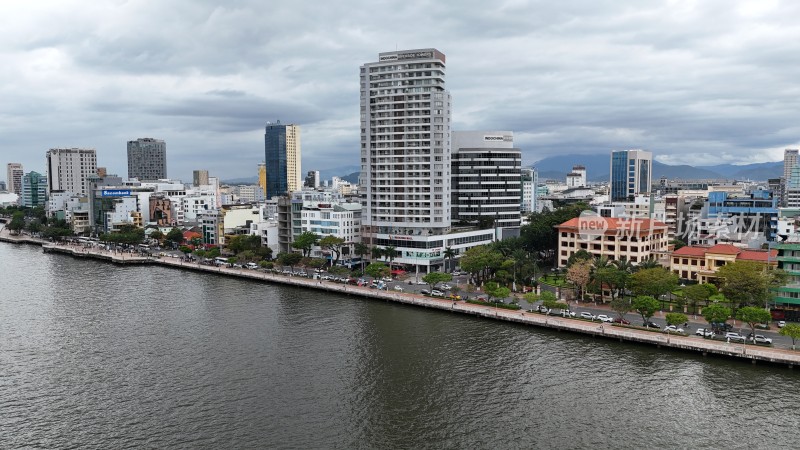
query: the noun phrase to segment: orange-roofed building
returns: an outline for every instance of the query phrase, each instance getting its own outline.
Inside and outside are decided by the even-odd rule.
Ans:
[[[556,261],[557,267],[564,267],[571,255],[582,249],[597,257],[603,256],[610,260],[626,259],[635,265],[655,256],[666,253],[668,249],[667,224],[651,219],[639,219],[611,218],[595,216],[582,216],[568,221],[556,226],[558,233],[558,251]]]
[[[670,270],[682,279],[696,281],[700,283],[706,283],[713,282],[716,278],[715,274],[718,268],[735,261],[754,261],[777,266],[777,250],[772,249],[769,253],[765,250],[744,249],[728,244],[719,244],[712,246],[686,246],[674,251],[670,256]]]

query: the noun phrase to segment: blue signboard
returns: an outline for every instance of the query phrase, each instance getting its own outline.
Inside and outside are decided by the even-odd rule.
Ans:
[[[128,196],[132,195],[130,190],[102,190],[101,192],[101,196],[104,197],[117,197]]]

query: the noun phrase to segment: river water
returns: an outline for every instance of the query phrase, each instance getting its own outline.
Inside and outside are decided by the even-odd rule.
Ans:
[[[43,252],[39,247],[0,243],[0,448],[58,448],[461,448],[794,448],[799,421],[800,383],[795,369],[738,362],[609,341],[376,301],[159,267],[126,267]]]

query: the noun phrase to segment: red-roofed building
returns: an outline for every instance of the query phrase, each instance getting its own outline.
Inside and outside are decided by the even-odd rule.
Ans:
[[[582,249],[597,257],[603,256],[610,260],[626,259],[635,264],[639,263],[659,254],[665,254],[668,248],[667,225],[661,222],[649,219],[608,218],[597,216],[582,216],[568,221],[556,226],[559,237],[558,243],[557,268],[566,266],[568,258],[576,252]]]
[[[764,250],[742,249],[729,244],[718,244],[713,246],[686,246],[674,251],[670,256],[670,270],[682,279],[697,281],[701,283],[713,282],[718,268],[735,261],[754,261],[777,266],[777,250],[771,250],[771,254]]]

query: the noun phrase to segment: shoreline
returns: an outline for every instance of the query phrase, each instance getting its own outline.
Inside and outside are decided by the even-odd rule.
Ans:
[[[255,270],[202,265],[168,257],[143,257],[124,253],[84,248],[72,245],[61,245],[28,236],[11,236],[4,228],[0,228],[0,242],[41,246],[44,253],[55,252],[81,258],[89,258],[119,264],[156,264],[181,270],[190,270],[258,281],[307,288],[399,303],[409,305],[465,314],[474,316],[560,331],[567,331],[597,337],[672,349],[731,358],[741,361],[760,362],[783,365],[792,368],[800,363],[800,353],[791,350],[721,342],[638,330],[552,316],[546,316],[536,312],[517,311],[423,296],[418,294],[385,291],[319,280],[293,277]]]

